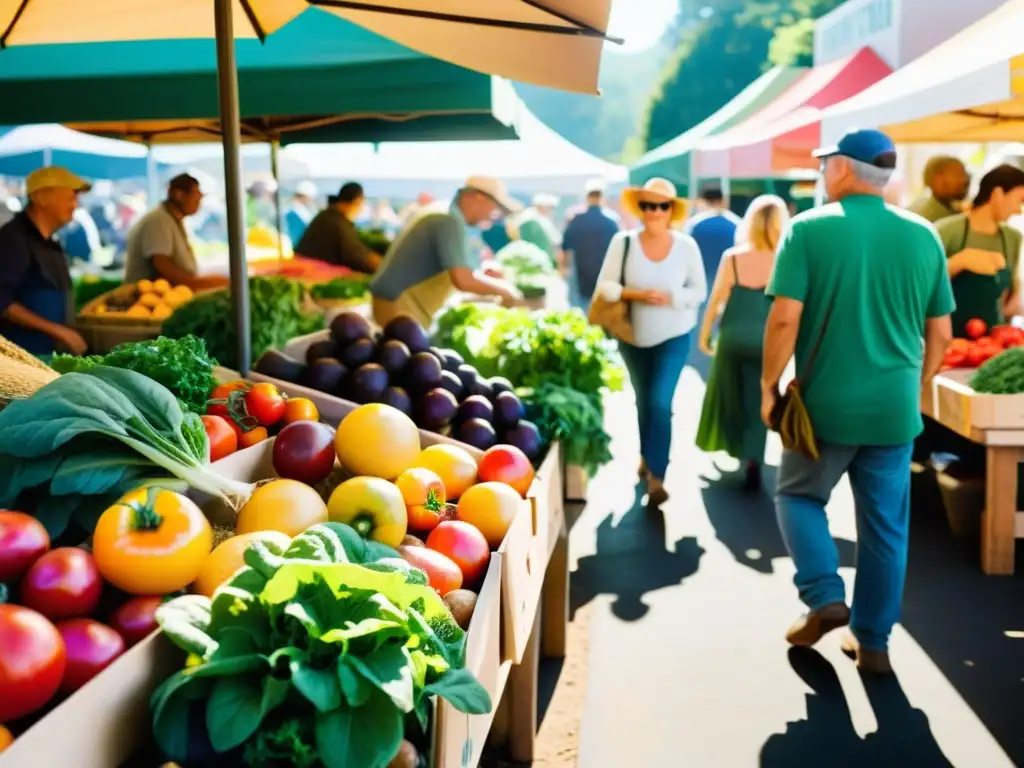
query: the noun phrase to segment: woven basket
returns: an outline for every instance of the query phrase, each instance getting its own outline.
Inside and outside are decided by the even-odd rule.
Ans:
[[[0,335],[0,410],[13,400],[26,398],[57,378],[58,374],[35,357],[20,347],[4,337]]]

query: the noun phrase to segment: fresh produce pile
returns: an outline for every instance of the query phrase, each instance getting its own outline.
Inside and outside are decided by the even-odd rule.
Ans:
[[[390,247],[392,241],[384,231],[380,229],[359,229],[358,234],[364,245],[372,251],[381,255],[385,255]]]
[[[305,398],[285,398],[275,385],[268,383],[253,384],[240,380],[215,385],[205,404],[205,414],[202,418],[210,448],[210,461],[217,461],[237,451],[257,444],[280,432],[285,426],[298,421],[319,421],[319,413],[315,403]]]
[[[455,351],[430,347],[428,335],[416,321],[406,316],[395,317],[377,336],[366,319],[354,312],[345,312],[333,319],[328,337],[309,346],[306,361],[297,361],[278,351],[268,352],[255,363],[257,373],[299,384],[360,403],[385,403],[414,418],[419,427],[442,434],[484,450],[500,443],[515,445],[534,461],[541,456],[540,434],[533,423],[525,419],[524,407],[508,379],[495,376],[484,378]]]
[[[1024,347],[1014,347],[1001,352],[981,365],[969,380],[969,384],[976,392],[992,394],[1017,394],[1024,393]]]
[[[193,291],[186,285],[172,287],[166,279],[159,279],[154,281],[142,280],[135,284],[124,284],[114,289],[105,300],[96,306],[91,313],[82,316],[117,315],[125,318],[148,319],[159,321],[167,320],[175,311],[189,302],[193,297]]]
[[[80,311],[87,304],[97,298],[121,286],[124,282],[120,278],[102,277],[95,275],[85,275],[73,280],[73,289],[76,312]]]
[[[300,283],[284,278],[250,278],[249,285],[252,355],[257,357],[269,349],[281,347],[292,338],[310,333],[323,327],[323,314],[318,310],[311,310],[305,303],[305,287]],[[192,335],[204,339],[211,356],[227,367],[237,369],[237,336],[232,304],[227,290],[204,293],[176,312],[162,328],[163,334],[174,339]]]
[[[976,368],[1005,350],[1024,345],[1024,331],[1010,325],[995,326],[990,331],[982,320],[975,318],[967,322],[965,329],[970,339],[957,338],[953,340],[945,354],[943,364],[944,369],[967,368]]]
[[[509,243],[495,254],[495,259],[504,270],[506,279],[514,283],[527,299],[543,297],[546,293],[548,281],[555,275],[555,270],[547,253],[531,243],[522,240]]]
[[[326,282],[314,284],[310,289],[310,295],[317,300],[351,300],[365,298],[369,293],[369,276],[362,276],[354,274],[350,277],[339,277]]]
[[[184,408],[195,413],[204,413],[211,388],[215,385],[213,370],[217,363],[208,353],[204,339],[189,335],[179,339],[170,339],[162,336],[154,340],[122,343],[105,355],[81,357],[64,354],[53,355],[50,366],[59,373],[85,372],[96,366],[106,366],[136,371],[163,385],[175,395]]]
[[[155,616],[162,599],[160,589],[146,595],[134,586],[182,588],[187,582],[174,581],[189,558],[196,559],[195,544],[167,547],[180,535],[156,532],[148,537],[131,529],[119,530],[117,525],[139,499],[138,494],[104,513],[92,553],[73,547],[52,548],[46,529],[31,515],[0,509],[0,751],[36,716],[85,685],[124,652],[158,628]],[[180,523],[173,515],[189,517],[194,529],[187,531],[190,543],[210,535],[210,527],[196,506],[180,497],[190,508],[171,509],[163,499],[160,508],[168,516],[163,528],[170,529]],[[138,550],[127,550],[133,544],[143,544]],[[139,582],[137,576],[148,577],[149,581]]]
[[[622,390],[624,377],[613,342],[609,341],[600,328],[590,325],[579,310],[529,312],[519,309],[468,304],[451,308],[439,317],[435,342],[453,349],[485,376],[500,376],[516,383],[529,418],[537,423],[545,444],[558,440],[564,443],[566,461],[584,467],[591,473],[610,460],[609,437],[604,430],[603,392]]]

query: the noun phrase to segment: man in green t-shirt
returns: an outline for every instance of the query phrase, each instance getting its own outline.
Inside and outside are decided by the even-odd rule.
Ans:
[[[889,673],[888,638],[899,616],[908,547],[910,463],[914,438],[921,432],[920,391],[938,370],[951,335],[950,317],[954,304],[943,251],[932,227],[919,216],[886,204],[881,194],[897,163],[892,140],[877,130],[849,132],[836,146],[819,151],[826,190],[832,203],[797,216],[781,242],[768,292],[774,299],[766,331],[762,380],[762,414],[767,422],[777,401],[780,380],[794,351],[800,388],[817,440],[821,460],[815,461],[794,451],[784,450],[776,493],[777,518],[796,569],[795,583],[810,612],[795,623],[786,636],[793,645],[810,646],[831,630],[850,623],[853,635],[843,645],[865,672]],[[859,554],[852,611],[847,607],[837,551],[828,528],[825,506],[842,475],[848,474],[856,502]]]

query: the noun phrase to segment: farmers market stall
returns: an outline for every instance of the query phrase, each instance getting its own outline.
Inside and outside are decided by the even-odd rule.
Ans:
[[[922,394],[922,413],[949,430],[982,448],[985,454],[984,502],[981,512],[981,559],[983,571],[988,574],[1010,574],[1014,573],[1015,539],[1024,537],[1024,512],[1018,511],[1019,464],[1024,458],[1024,347],[1024,332],[1008,326],[993,328],[990,333],[975,340],[955,339],[946,354],[946,370],[938,374]]]

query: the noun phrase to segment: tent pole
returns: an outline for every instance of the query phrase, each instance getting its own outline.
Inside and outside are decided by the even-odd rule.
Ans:
[[[147,142],[147,162],[146,166],[147,180],[147,206],[151,208],[155,206],[159,199],[157,164],[152,143]]]
[[[246,375],[249,371],[251,360],[251,348],[247,266],[245,250],[245,210],[243,197],[240,148],[241,140],[240,113],[232,12],[232,0],[214,0],[214,8],[218,70],[218,87],[225,174],[225,196],[227,219],[231,293],[237,337],[237,362],[239,374]]]
[[[271,172],[275,183],[274,196],[275,216],[277,233],[278,255],[279,262],[283,263],[284,259],[283,241],[284,229],[282,217],[281,192],[279,174],[279,139],[275,137],[270,140],[270,160]]]

